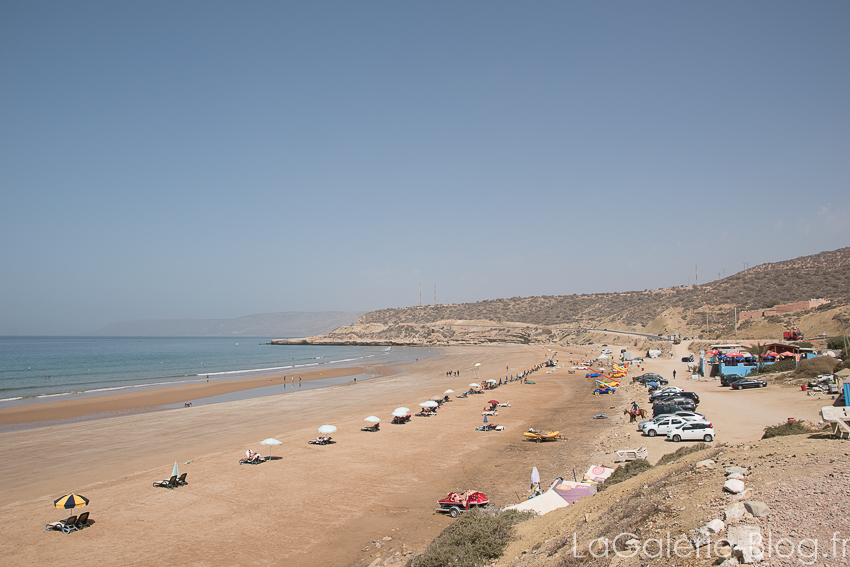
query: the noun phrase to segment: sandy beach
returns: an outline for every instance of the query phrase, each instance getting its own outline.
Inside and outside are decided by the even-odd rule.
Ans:
[[[479,380],[497,379],[543,362],[550,351],[540,346],[453,347],[440,355],[369,380],[287,394],[0,434],[0,470],[3,480],[1,512],[17,520],[8,524],[0,548],[7,565],[53,565],[75,556],[96,564],[367,566],[377,558],[422,548],[452,519],[432,512],[437,499],[452,491],[474,488],[485,492],[498,507],[526,498],[531,467],[537,466],[544,481],[581,472],[591,462],[613,464],[613,450],[643,444],[649,448],[651,461],[677,447],[660,439],[640,438],[620,414],[633,397],[646,408],[645,395],[638,386],[629,386],[612,396],[590,396],[594,383],[580,371],[536,372],[531,386],[513,382],[488,393],[446,403],[434,418],[415,417],[406,425],[390,425],[390,412],[399,405],[417,409],[417,404],[450,388],[460,392],[473,380],[473,364],[482,363]],[[711,381],[687,384],[704,398],[700,408],[714,421],[719,443],[759,438],[763,428],[791,416],[814,420],[823,402],[784,388],[731,392]],[[87,509],[95,523],[88,529],[68,535],[43,531],[44,524],[64,517],[51,501],[72,490],[92,499]],[[490,421],[507,427],[504,432],[476,432],[484,405],[491,397],[511,404]],[[276,458],[258,466],[237,465],[247,448],[269,454],[259,441],[269,436],[284,442],[271,451]],[[566,441],[538,445],[524,440],[521,432],[530,427],[560,430]],[[167,478],[176,460],[190,485],[171,490],[153,488],[150,483]],[[326,422],[338,426],[334,444],[320,447],[306,444]],[[648,361],[644,368],[669,377],[674,367],[683,374],[677,351],[672,359]],[[552,347],[563,365],[581,357],[576,347]],[[359,431],[370,413],[385,419],[377,434]],[[460,377],[445,376],[447,370],[461,369]],[[591,420],[598,413],[608,413],[610,420]]]

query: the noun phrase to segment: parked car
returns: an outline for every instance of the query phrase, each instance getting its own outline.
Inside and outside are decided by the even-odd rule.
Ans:
[[[694,362],[694,357],[692,353],[690,356],[684,357],[681,358],[681,362],[685,363]]]
[[[669,417],[674,417],[682,419],[686,421],[705,420],[705,415],[689,411],[678,411],[671,414],[662,414],[654,418],[642,421],[638,423],[638,430],[643,431],[645,426],[651,422],[656,422],[659,420]]]
[[[649,423],[644,427],[643,432],[646,436],[653,437],[657,435],[666,435],[669,431],[683,427],[692,421],[681,418],[679,417],[671,416],[662,418],[657,421]],[[705,423],[711,425],[706,421],[702,420],[694,423]]]
[[[720,382],[721,386],[730,386],[734,382],[740,380],[744,378],[744,376],[733,374],[720,374]]]
[[[689,399],[685,399],[676,403],[658,403],[653,405],[653,418],[663,414],[673,414],[679,411],[694,411],[696,408],[695,404]]]
[[[679,392],[666,394],[659,396],[650,395],[650,401],[653,402],[657,401],[660,402],[666,401],[667,399],[684,398],[688,398],[693,400],[694,404],[698,405],[700,400],[698,395],[693,392],[681,391],[683,392]]]
[[[736,381],[731,384],[731,388],[734,390],[738,390],[748,388],[767,387],[767,382],[763,380],[754,379],[748,378],[743,378],[743,379]]]
[[[667,386],[657,391],[650,395],[651,399],[654,395],[656,397],[660,395],[671,394],[685,391],[683,388],[679,388],[675,386]]]
[[[667,438],[675,442],[679,442],[683,440],[700,440],[706,442],[710,442],[714,439],[715,435],[712,423],[705,421],[692,421],[686,423],[679,427],[672,429],[667,432]]]
[[[646,373],[632,378],[632,381],[634,382],[647,383],[645,382],[656,381],[662,378],[660,375],[653,373]]]

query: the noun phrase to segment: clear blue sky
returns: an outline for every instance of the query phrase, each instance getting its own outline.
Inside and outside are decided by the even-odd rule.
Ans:
[[[48,2],[12,0],[0,3],[0,334],[71,334],[91,331],[116,320],[160,318],[225,318],[274,311],[368,310],[417,304],[420,279],[424,300],[456,303],[503,297],[635,290],[693,283],[695,263],[702,282],[752,266],[850,245],[850,2],[432,2]]]

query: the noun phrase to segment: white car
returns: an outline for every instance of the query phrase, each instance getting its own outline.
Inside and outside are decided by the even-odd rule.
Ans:
[[[671,414],[663,414],[651,419],[642,421],[638,423],[638,430],[643,431],[646,426],[651,423],[656,423],[664,418],[675,417],[680,418],[686,421],[705,420],[705,416],[691,411],[682,410]]]
[[[693,421],[686,423],[678,428],[672,429],[667,433],[667,439],[675,442],[679,442],[683,440],[697,440],[707,442],[711,442],[715,436],[715,432],[711,423],[706,421]]]
[[[690,420],[683,417],[671,416],[666,416],[656,422],[652,422],[646,425],[643,430],[644,434],[650,437],[653,437],[660,434],[665,436],[669,431],[680,428],[685,425],[691,423],[710,423],[704,420]]]

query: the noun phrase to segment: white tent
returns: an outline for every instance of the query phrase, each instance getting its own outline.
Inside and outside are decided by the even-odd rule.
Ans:
[[[550,490],[536,497],[518,504],[504,508],[508,510],[533,511],[539,515],[543,515],[556,509],[565,507],[569,504],[557,492]]]

